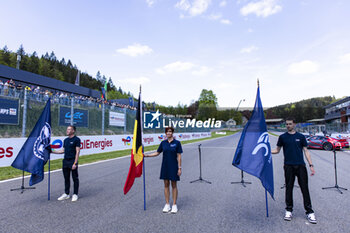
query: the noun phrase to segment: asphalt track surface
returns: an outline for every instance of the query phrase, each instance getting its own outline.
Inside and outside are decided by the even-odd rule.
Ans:
[[[198,152],[198,143],[183,145],[183,173],[179,183],[178,214],[162,214],[162,209],[165,203],[163,193],[163,183],[159,178],[162,154],[158,157],[146,159],[146,180],[147,210],[143,211],[143,187],[142,178],[136,179],[133,187],[126,196],[122,193],[130,162],[130,157],[79,167],[80,185],[80,199],[74,203],[69,200],[57,202],[57,197],[63,193],[63,176],[61,172],[51,173],[51,201],[47,201],[47,175],[44,181],[37,185],[35,190],[26,191],[22,194],[9,190],[20,185],[20,180],[0,183],[0,232],[189,232],[349,232],[350,226],[349,216],[350,200],[350,190],[340,194],[335,190],[322,190],[322,187],[334,185],[333,153],[319,150],[310,150],[316,172],[315,176],[309,178],[309,184],[312,202],[318,221],[316,225],[309,224],[306,220],[302,202],[302,196],[299,188],[294,188],[294,216],[291,222],[284,221],[284,189],[279,188],[284,185],[283,166],[283,154],[273,155],[275,187],[275,202],[269,197],[269,218],[266,217],[264,191],[259,180],[245,173],[245,180],[253,182],[245,188],[239,184],[232,185],[230,181],[240,181],[240,171],[231,165],[234,153],[240,134],[201,142],[202,146],[202,162],[203,178],[209,180],[213,184],[197,183],[189,183],[199,177]],[[349,170],[350,154],[346,152],[337,152],[338,185],[350,188]],[[270,137],[272,147],[276,146],[277,137]]]

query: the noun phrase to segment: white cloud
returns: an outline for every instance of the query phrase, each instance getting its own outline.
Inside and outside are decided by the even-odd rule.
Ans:
[[[192,75],[199,76],[204,76],[208,74],[212,69],[206,66],[202,66],[194,64],[190,62],[187,62],[177,61],[166,65],[161,68],[156,69],[155,72],[161,75],[163,75],[171,73],[188,71],[191,72]]]
[[[199,68],[198,66],[198,69],[192,71],[193,76],[194,75],[201,76],[207,75],[211,70],[209,67],[204,66],[200,66]]]
[[[317,62],[315,62],[308,60],[304,60],[304,61],[293,63],[289,65],[288,69],[288,73],[293,74],[310,74],[315,73],[318,71],[320,66],[319,65]]]
[[[235,85],[229,82],[219,82],[221,83],[217,83],[212,86],[214,90],[215,89],[226,89],[228,88],[233,89],[231,88],[236,87]]]
[[[350,64],[350,53],[346,53],[348,54],[345,54],[339,57],[339,59],[338,59],[340,64]]]
[[[191,16],[195,16],[203,14],[208,8],[211,2],[211,0],[181,0],[175,4],[175,7],[186,12]]]
[[[147,5],[150,7],[152,7],[156,1],[157,0],[146,0]]]
[[[126,48],[117,49],[116,51],[119,53],[133,57],[141,56],[147,54],[152,53],[153,51],[149,46],[145,45],[137,44],[132,44],[134,45],[130,45]]]
[[[231,23],[231,21],[227,19],[224,19],[220,20],[220,23],[228,25],[232,24]]]
[[[253,45],[252,46],[243,48],[240,50],[240,53],[250,53],[254,51],[258,50],[258,47],[257,47]]]
[[[184,62],[178,61],[176,62],[175,62],[168,64],[161,68],[156,69],[156,73],[164,75],[163,74],[178,72],[190,70],[195,66],[194,64],[189,62]]]
[[[223,17],[221,13],[216,13],[218,14],[212,14],[207,17],[210,20],[216,21],[220,20],[219,22],[223,24],[229,25],[232,24],[230,20],[226,19],[223,19]]]
[[[227,5],[227,1],[225,0],[224,0],[220,2],[219,6],[221,7],[225,7]]]
[[[218,20],[222,18],[222,14],[218,13],[219,14],[212,14],[207,17],[211,20]]]
[[[146,77],[142,76],[141,76],[137,78],[130,78],[118,80],[118,82],[127,84],[142,85],[142,84],[150,82],[150,79]]]
[[[249,33],[252,33],[253,31],[254,30],[250,28],[246,31]]]
[[[260,0],[262,1],[255,2],[251,2],[244,6],[240,9],[240,13],[244,16],[246,16],[250,14],[254,14],[259,17],[264,17],[264,18],[277,13],[281,11],[282,10],[282,6],[277,4],[277,0]]]

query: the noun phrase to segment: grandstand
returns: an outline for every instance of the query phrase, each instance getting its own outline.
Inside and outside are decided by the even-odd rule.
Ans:
[[[26,117],[26,129],[25,134],[27,137],[34,126],[41,113],[46,101],[51,97],[51,114],[52,132],[54,136],[61,136],[65,135],[66,127],[70,120],[70,109],[73,104],[74,108],[74,113],[78,112],[85,117],[80,121],[74,119],[74,123],[78,128],[79,135],[101,135],[103,131],[105,135],[124,134],[131,134],[133,131],[133,126],[136,112],[135,109],[137,102],[129,99],[113,100],[106,101],[100,98],[101,96],[100,92],[95,90],[47,77],[1,65],[0,66],[0,115],[3,108],[5,112],[12,107],[2,108],[4,105],[15,104],[16,119],[11,122],[2,122],[0,118],[0,138],[16,137],[20,137],[22,134],[23,110],[24,106],[24,90],[27,90],[27,97],[28,105]],[[176,132],[199,132],[208,130],[194,127],[196,128],[180,129]],[[124,116],[122,121],[115,125],[111,124],[110,120],[115,118],[116,114],[119,116]],[[156,133],[163,132],[162,128],[157,129],[145,129],[144,133]],[[103,114],[104,116],[104,130],[102,130],[102,124]],[[104,111],[102,115],[102,104],[105,104]],[[145,103],[142,107],[147,111]],[[129,106],[131,102],[135,106]]]

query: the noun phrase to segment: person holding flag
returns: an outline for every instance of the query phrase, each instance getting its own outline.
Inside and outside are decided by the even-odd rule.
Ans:
[[[64,177],[65,183],[65,193],[61,195],[58,199],[60,201],[65,200],[70,198],[70,176],[71,172],[74,184],[74,192],[72,198],[73,203],[78,200],[79,181],[78,172],[78,162],[80,151],[81,140],[75,135],[76,131],[76,127],[71,125],[67,127],[66,133],[68,137],[64,141],[63,145],[63,149],[55,151],[56,150],[52,150],[52,153],[59,154],[64,154],[64,158],[62,162],[62,169]]]
[[[303,151],[308,162],[311,172],[312,177],[315,173],[314,166],[313,166],[310,154],[307,148],[307,142],[305,136],[295,131],[295,120],[292,118],[287,118],[286,121],[287,132],[279,136],[276,149],[272,150],[271,154],[278,154],[283,146],[284,162],[284,170],[286,189],[285,195],[286,209],[284,220],[288,221],[292,221],[293,201],[293,189],[296,176],[303,196],[304,203],[304,207],[306,211],[307,218],[310,223],[316,224],[317,222],[314,212],[312,208],[308,185],[308,178],[304,160],[303,157]]]
[[[180,179],[182,173],[181,164],[181,155],[183,152],[182,147],[180,141],[173,138],[174,128],[172,127],[166,127],[165,131],[167,139],[163,140],[159,146],[156,152],[145,155],[145,157],[151,157],[158,156],[162,151],[163,153],[162,165],[161,169],[160,178],[164,180],[164,191],[166,203],[163,209],[163,212],[166,213],[170,212],[174,214],[178,212],[177,203],[178,192],[177,183]],[[170,180],[171,182],[172,190],[173,204],[171,208],[169,203],[170,195]]]

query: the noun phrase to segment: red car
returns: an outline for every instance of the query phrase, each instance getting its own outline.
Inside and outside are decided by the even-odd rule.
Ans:
[[[312,136],[307,138],[308,146],[308,148],[322,149],[327,150],[333,150],[334,148],[338,149],[345,148],[349,148],[349,144],[347,140],[345,139],[338,139],[326,136]]]

